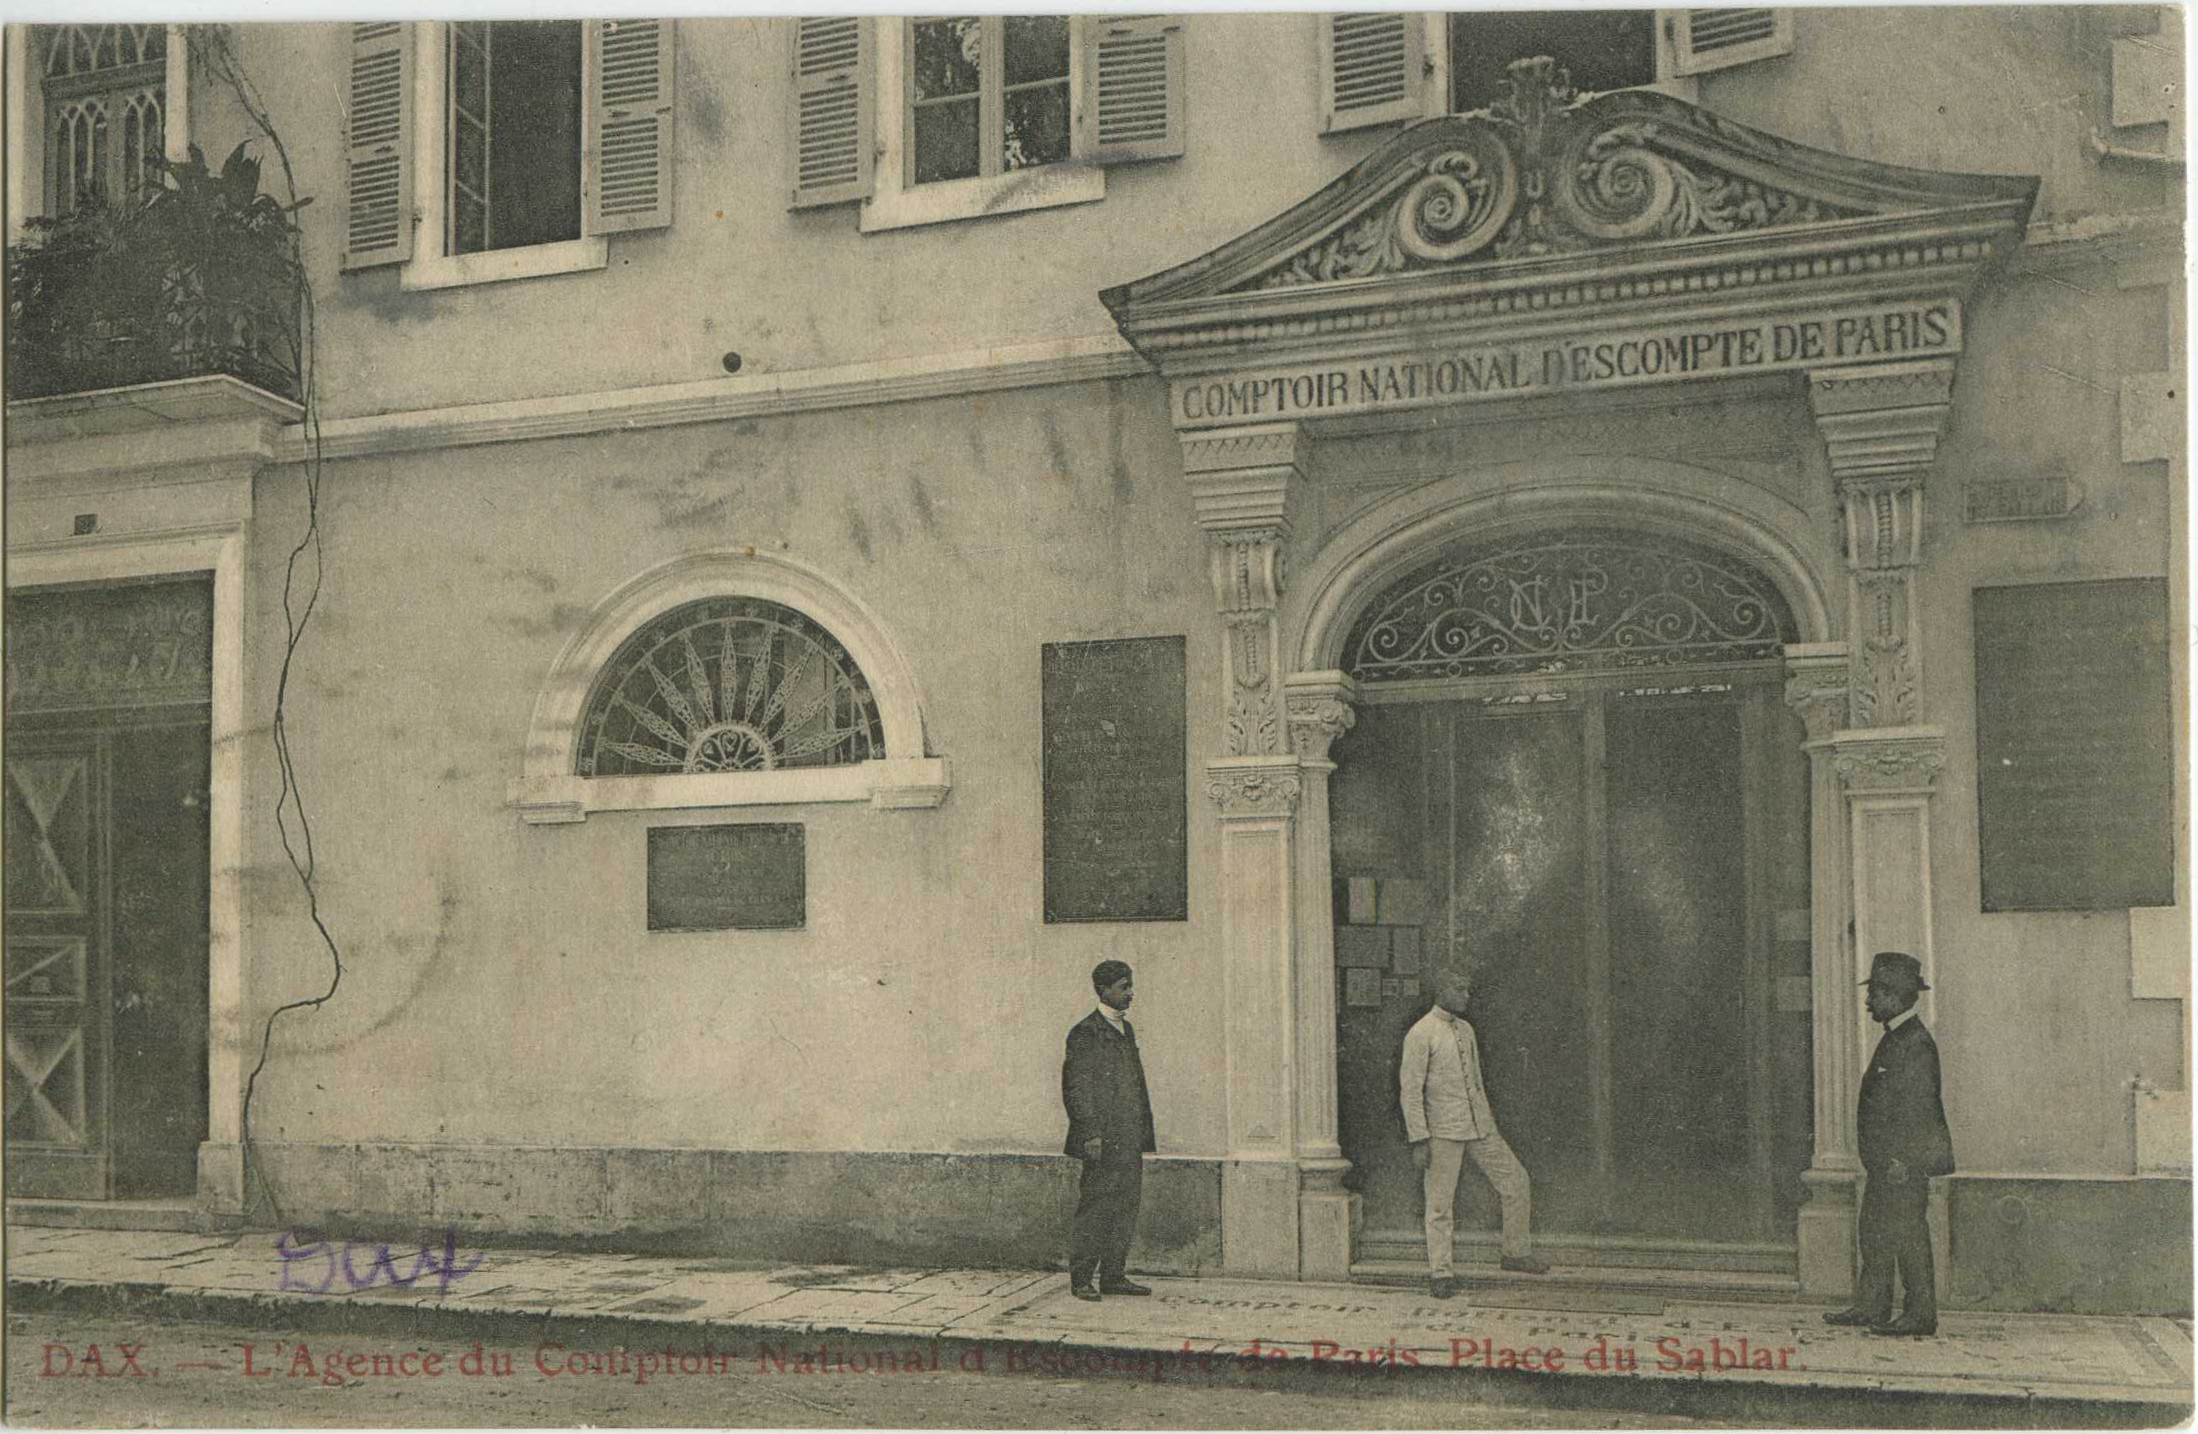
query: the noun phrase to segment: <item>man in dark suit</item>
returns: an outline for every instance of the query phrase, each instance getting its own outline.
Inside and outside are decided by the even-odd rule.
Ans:
[[[1937,1317],[1932,1254],[1926,1216],[1930,1177],[1950,1173],[1955,1168],[1948,1126],[1942,1105],[1939,1055],[1933,1038],[1913,1010],[1921,992],[1928,990],[1915,957],[1898,951],[1875,954],[1866,997],[1869,1014],[1886,1028],[1861,1082],[1857,1113],[1858,1146],[1866,1181],[1859,1219],[1861,1266],[1857,1302],[1853,1307],[1824,1316],[1831,1325],[1867,1326],[1872,1334],[1926,1336],[1935,1334]],[[1891,1314],[1896,1269],[1903,1294],[1899,1318]]]
[[[1070,1250],[1071,1291],[1078,1299],[1097,1300],[1104,1294],[1149,1296],[1151,1289],[1126,1278],[1125,1267],[1140,1204],[1144,1153],[1156,1151],[1153,1116],[1134,1031],[1125,1017],[1133,992],[1132,969],[1120,960],[1106,960],[1094,968],[1091,979],[1099,1000],[1098,1008],[1069,1030],[1062,1074],[1063,1097],[1069,1121],[1065,1152],[1081,1161],[1081,1180]]]

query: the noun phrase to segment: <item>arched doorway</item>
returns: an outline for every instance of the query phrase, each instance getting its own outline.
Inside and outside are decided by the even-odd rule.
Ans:
[[[1681,538],[1598,525],[1460,538],[1429,552],[1361,605],[1345,636],[1339,664],[1357,684],[1357,725],[1334,744],[1330,808],[1335,907],[1338,1135],[1364,1204],[1360,1258],[1407,1257],[1420,1246],[1420,1194],[1397,1115],[1396,1060],[1404,1030],[1428,1008],[1433,973],[1453,961],[1475,972],[1474,1019],[1496,1118],[1536,1180],[1536,1233],[1546,1244],[1587,1246],[1578,1263],[1689,1262],[1708,1245],[1790,1251],[1811,1153],[1809,775],[1800,722],[1782,700],[1783,650],[1799,634],[1779,587],[1746,562]],[[1494,1252],[1494,1196],[1468,1179],[1459,1204],[1461,1258]]]

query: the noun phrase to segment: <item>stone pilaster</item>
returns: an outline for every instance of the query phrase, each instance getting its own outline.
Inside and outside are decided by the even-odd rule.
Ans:
[[[1298,1059],[1300,988],[1296,946],[1304,866],[1298,847],[1304,779],[1285,719],[1275,617],[1286,579],[1287,545],[1304,481],[1300,466],[1303,439],[1294,423],[1184,434],[1183,463],[1197,521],[1207,535],[1210,571],[1223,630],[1221,717],[1224,755],[1208,763],[1205,788],[1221,816],[1220,893],[1228,1155],[1222,1169],[1223,1266],[1233,1273],[1294,1277],[1300,1273],[1300,1148],[1305,1064]],[[1322,1156],[1334,1150],[1333,1116]],[[1318,792],[1325,813],[1325,771]]]
[[[1824,674],[1795,673],[1788,692],[1809,728],[1812,775],[1815,929],[1812,934],[1817,1137],[1801,1231],[1803,1288],[1811,1293],[1837,1294],[1853,1287],[1851,1207],[1861,1173],[1854,1153],[1853,1102],[1873,1038],[1859,985],[1875,950],[1906,949],[1931,969],[1929,804],[1945,738],[1938,728],[1922,725],[1927,714],[1918,577],[1924,554],[1927,480],[1950,409],[1955,361],[1941,358],[1826,368],[1809,373],[1810,400],[1837,490],[1848,574],[1848,653],[1844,711]]]
[[[1198,524],[1207,535],[1209,570],[1224,628],[1223,718],[1228,756],[1283,756],[1289,752],[1277,682],[1277,638],[1274,619],[1286,576],[1293,512],[1304,484],[1299,457],[1305,443],[1294,423],[1212,431],[1183,438],[1183,462]]]
[[[1856,1273],[1854,1229],[1858,1161],[1854,1115],[1860,1068],[1856,1056],[1856,1013],[1850,979],[1854,964],[1847,935],[1849,874],[1845,800],[1834,763],[1830,740],[1847,725],[1850,681],[1847,648],[1841,643],[1790,645],[1787,650],[1785,698],[1804,722],[1810,766],[1811,996],[1814,1143],[1810,1168],[1802,1176],[1809,1198],[1799,1213],[1797,1236],[1799,1274],[1804,1295],[1838,1298],[1852,1292]]]
[[[1921,720],[1921,627],[1913,584],[1924,537],[1925,483],[1950,406],[1954,366],[1949,358],[1814,370],[1809,375],[1811,405],[1825,442],[1840,502],[1850,583],[1849,608],[1851,725],[1863,728],[1907,726]]]
[[[1296,1151],[1300,1179],[1298,1205],[1300,1276],[1307,1279],[1347,1280],[1360,1209],[1358,1196],[1341,1185],[1349,1167],[1338,1142],[1334,929],[1329,784],[1335,765],[1329,758],[1330,745],[1354,724],[1355,682],[1342,671],[1295,673],[1283,680],[1289,734],[1299,766],[1295,975],[1295,1043],[1298,1084]]]

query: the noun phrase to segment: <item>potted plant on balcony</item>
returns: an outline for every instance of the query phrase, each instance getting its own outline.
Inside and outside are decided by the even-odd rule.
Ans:
[[[194,145],[182,162],[155,162],[164,180],[116,203],[86,202],[59,218],[31,220],[29,241],[8,248],[8,398],[17,399],[224,373],[285,396],[297,397],[301,352],[294,209],[259,191],[260,166],[241,143],[217,172]]]

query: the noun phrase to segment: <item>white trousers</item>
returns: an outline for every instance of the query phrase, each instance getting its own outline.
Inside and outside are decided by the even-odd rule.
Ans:
[[[1480,1140],[1464,1141],[1435,1137],[1429,1140],[1430,1156],[1424,1179],[1425,1230],[1432,1276],[1454,1275],[1454,1203],[1464,1158],[1468,1154],[1499,1196],[1502,1225],[1501,1249],[1504,1256],[1522,1256],[1530,1253],[1530,1176],[1499,1133]]]

